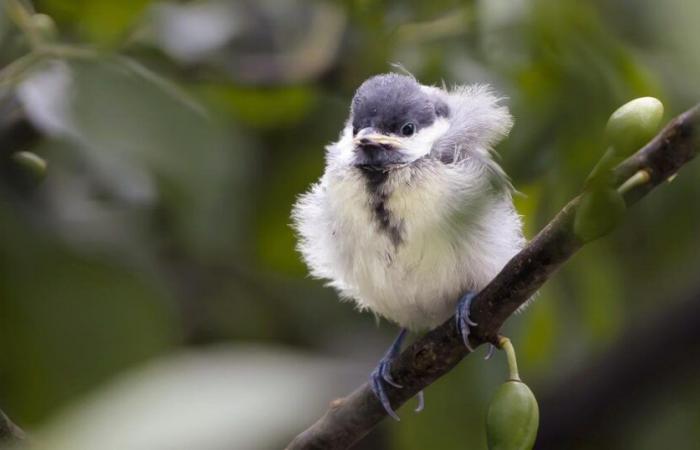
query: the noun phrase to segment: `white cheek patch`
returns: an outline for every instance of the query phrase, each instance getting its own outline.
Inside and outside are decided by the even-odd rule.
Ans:
[[[350,126],[346,126],[343,131],[339,140],[335,143],[327,147],[328,155],[328,162],[338,166],[344,166],[351,165],[355,155],[353,142],[352,127]]]
[[[438,118],[433,124],[420,130],[415,134],[408,138],[402,138],[403,144],[401,150],[412,162],[428,154],[431,150],[434,143],[438,139],[449,129],[450,125],[448,120],[444,118]]]

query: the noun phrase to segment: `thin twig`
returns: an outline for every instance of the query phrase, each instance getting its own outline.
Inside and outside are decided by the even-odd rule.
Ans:
[[[27,38],[32,49],[37,49],[42,46],[43,40],[41,34],[36,28],[32,20],[32,16],[34,13],[33,7],[29,4],[20,0],[5,0],[5,4],[7,15],[22,32]]]
[[[0,88],[4,88],[12,85],[18,82],[22,75],[23,75],[42,58],[38,52],[31,52],[17,59],[0,70]]]
[[[498,332],[507,318],[529,299],[556,270],[585,244],[574,236],[572,224],[580,197],[576,197],[568,203],[540,233],[504,267],[491,283],[476,296],[472,304],[471,316],[479,325],[472,329],[471,343],[474,348],[486,342],[496,343]],[[675,176],[679,169],[695,157],[700,149],[700,104],[673,120],[646,146],[619,165],[614,172],[615,186],[620,186],[642,169],[649,174],[648,182],[631,186],[623,195],[628,206],[636,202],[659,184]],[[392,376],[403,388],[399,389],[388,386],[387,393],[395,409],[450,370],[469,353],[463,344],[452,318],[410,345],[393,363]],[[387,415],[385,411],[366,383],[344,398],[333,401],[329,410],[314,424],[295,438],[288,446],[287,450],[310,449],[346,449],[363,437]]]

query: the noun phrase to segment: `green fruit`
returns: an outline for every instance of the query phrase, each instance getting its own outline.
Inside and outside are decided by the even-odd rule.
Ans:
[[[13,154],[12,158],[21,171],[22,176],[33,184],[37,184],[42,181],[46,174],[47,170],[47,165],[46,161],[34,153],[26,151],[22,151]]]
[[[658,99],[651,97],[641,97],[633,100],[621,106],[609,118],[606,129],[607,138],[618,154],[622,156],[628,156],[648,142],[657,133],[664,111],[663,105]]]
[[[539,409],[535,396],[526,384],[518,380],[509,380],[499,387],[491,401],[488,409],[486,421],[487,441],[489,450],[529,450],[533,447],[537,433],[539,421]]]
[[[626,208],[624,200],[619,192],[613,188],[599,188],[584,193],[577,209],[574,222],[574,232],[577,237],[585,242],[591,241],[608,233],[617,226],[622,219]]]
[[[48,41],[54,41],[58,36],[58,31],[56,25],[54,21],[49,15],[38,13],[31,16],[31,20],[33,25],[35,29],[39,31],[44,39]]]

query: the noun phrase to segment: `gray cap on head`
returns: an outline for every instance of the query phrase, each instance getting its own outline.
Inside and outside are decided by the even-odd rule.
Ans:
[[[365,81],[357,90],[352,102],[351,115],[354,133],[365,128],[372,128],[384,134],[401,134],[402,126],[411,122],[417,131],[432,124],[438,116],[448,116],[448,109],[445,103],[431,96],[422,89],[420,84],[412,77],[393,73],[374,76]]]

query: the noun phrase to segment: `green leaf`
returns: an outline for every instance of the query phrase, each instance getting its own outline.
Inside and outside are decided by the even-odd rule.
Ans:
[[[42,4],[42,11],[60,21],[71,22],[77,25],[87,38],[98,43],[107,44],[114,44],[123,36],[145,10],[151,0],[122,0],[118,1],[108,0],[44,0]]]
[[[247,125],[258,128],[271,128],[292,125],[302,120],[312,109],[316,100],[316,93],[313,89],[302,86],[263,89],[259,88],[243,88],[227,85],[208,85],[200,88],[202,95],[212,103]]]

